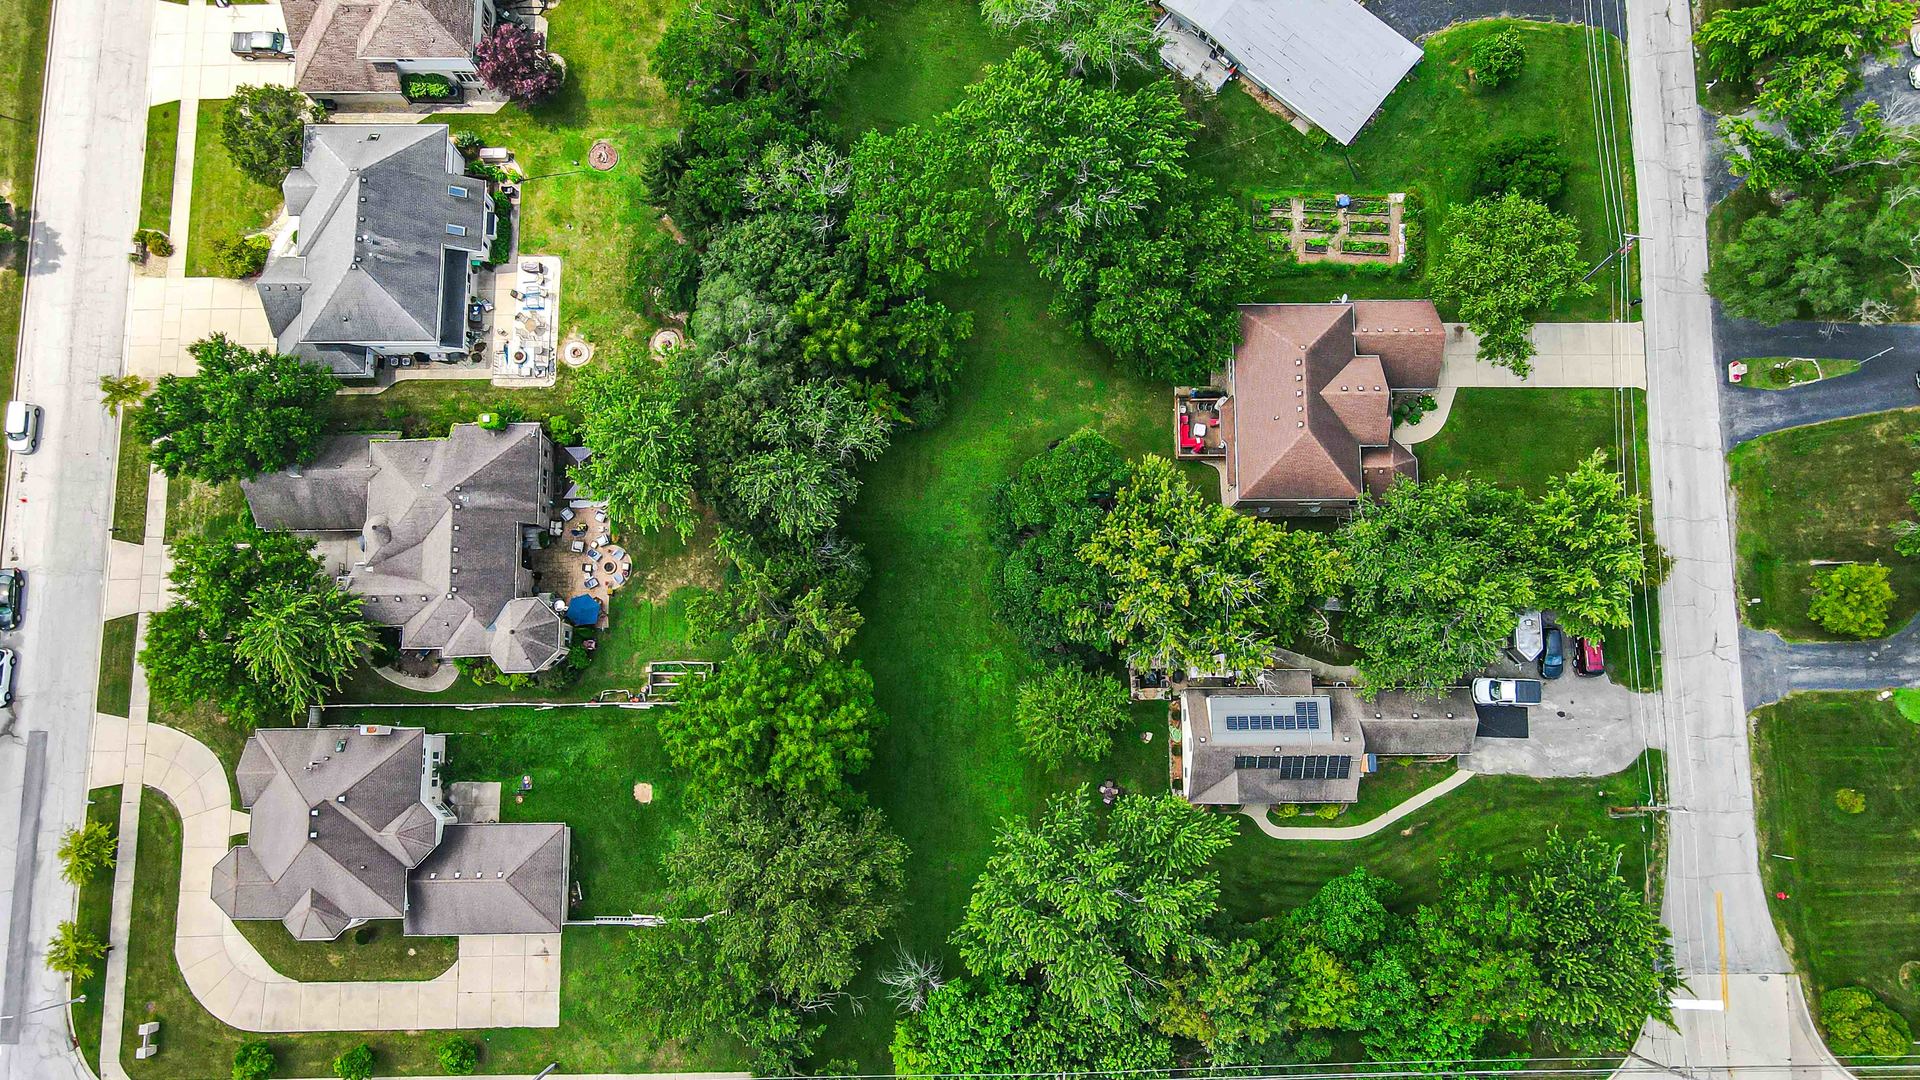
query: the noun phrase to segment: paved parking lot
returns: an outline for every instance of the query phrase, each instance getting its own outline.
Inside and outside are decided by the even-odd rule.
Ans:
[[[1634,693],[1614,683],[1609,677],[1583,678],[1573,675],[1570,665],[1567,675],[1544,683],[1542,705],[1529,710],[1529,736],[1524,739],[1479,739],[1472,753],[1461,758],[1460,767],[1482,773],[1554,777],[1611,775],[1630,766],[1647,747],[1661,745],[1660,725],[1656,722],[1658,695]],[[1503,663],[1490,673],[1500,677],[1537,678],[1537,670],[1530,664]]]

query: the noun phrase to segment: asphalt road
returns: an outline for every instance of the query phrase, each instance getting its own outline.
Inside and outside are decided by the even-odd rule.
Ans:
[[[1920,616],[1889,637],[1866,641],[1830,642],[1787,642],[1771,631],[1741,627],[1742,652],[1746,666],[1746,695],[1750,708],[1772,703],[1792,692],[1807,690],[1873,690],[1914,685],[1920,669]]]
[[[1511,17],[1570,23],[1586,22],[1592,5],[1584,0],[1522,0],[1515,2],[1500,0],[1364,0],[1365,7],[1403,36],[1416,40],[1458,23],[1496,17]]]
[[[44,97],[16,394],[45,408],[46,424],[39,453],[14,458],[0,556],[27,571],[26,623],[4,643],[20,652],[14,731],[0,742],[0,837],[13,848],[1,877],[7,963],[0,975],[0,1002],[15,1021],[0,1020],[0,1079],[57,1080],[88,1075],[71,1045],[65,1009],[51,1007],[68,997],[65,981],[44,969],[44,949],[58,922],[71,917],[75,893],[60,879],[54,854],[61,832],[84,819],[87,759],[93,712],[117,438],[116,424],[100,406],[99,377],[121,371],[130,270],[126,252],[136,217],[147,110],[146,70],[153,5],[125,0],[57,0]],[[29,740],[44,743],[44,761],[30,770]]]
[[[1653,720],[1665,736],[1671,813],[1663,916],[1673,935],[1676,958],[1687,985],[1680,998],[1720,1004],[1718,1008],[1677,1011],[1678,1034],[1650,1024],[1640,1051],[1668,1065],[1698,1068],[1755,1063],[1753,1034],[1778,1038],[1762,1059],[1771,1064],[1798,1063],[1781,1018],[1791,1016],[1794,1029],[1811,1025],[1804,1009],[1784,1009],[1789,961],[1771,922],[1758,873],[1728,492],[1720,433],[1720,404],[1711,307],[1703,282],[1707,261],[1707,137],[1696,95],[1687,0],[1627,0],[1632,132],[1636,171],[1648,363],[1649,435],[1656,534],[1675,562],[1660,596],[1664,677]],[[1759,992],[1734,994],[1725,988],[1730,975],[1768,975]]]
[[[1845,325],[1826,335],[1818,322],[1791,322],[1772,327],[1719,315],[1716,308],[1715,338],[1721,365],[1733,359],[1782,356],[1867,360],[1860,372],[1779,392],[1732,386],[1721,378],[1722,426],[1727,447],[1784,428],[1920,404],[1915,378],[1920,369],[1920,324],[1890,324],[1875,326]]]

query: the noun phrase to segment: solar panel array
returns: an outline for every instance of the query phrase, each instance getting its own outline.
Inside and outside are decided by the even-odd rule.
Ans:
[[[1235,769],[1279,770],[1282,780],[1319,780],[1328,779],[1343,780],[1351,777],[1351,756],[1249,755],[1236,755]]]
[[[1225,718],[1226,731],[1320,730],[1321,718],[1318,700],[1303,700],[1294,702],[1292,714],[1229,715]]]

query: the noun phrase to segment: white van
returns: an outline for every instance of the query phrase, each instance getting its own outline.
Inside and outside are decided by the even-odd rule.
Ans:
[[[5,435],[8,448],[18,454],[32,454],[37,448],[40,437],[43,410],[39,406],[23,401],[15,400],[8,403],[5,414]]]

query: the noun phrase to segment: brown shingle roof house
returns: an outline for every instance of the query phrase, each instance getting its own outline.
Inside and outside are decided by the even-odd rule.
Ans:
[[[229,850],[212,871],[211,897],[234,920],[280,920],[297,940],[332,940],[355,924],[374,919],[403,919],[406,934],[443,935],[559,932],[567,914],[570,830],[562,823],[460,824],[442,800],[438,766],[446,757],[446,738],[420,729],[366,725],[263,729],[250,736],[234,773],[242,804],[250,811],[248,842]]]
[[[282,0],[282,9],[294,47],[295,87],[314,97],[365,103],[404,103],[401,76],[408,74],[436,74],[452,80],[468,92],[485,92],[473,62],[474,46],[500,18],[493,0]]]
[[[1244,305],[1239,309],[1241,341],[1222,378],[1222,390],[1178,390],[1182,429],[1194,418],[1212,424],[1218,435],[1204,445],[1182,446],[1182,456],[1212,457],[1222,476],[1222,501],[1240,510],[1266,515],[1325,515],[1349,511],[1363,492],[1382,493],[1400,476],[1418,478],[1414,454],[1391,437],[1394,394],[1430,390],[1438,383],[1446,330],[1431,302],[1420,300],[1363,300],[1350,303]]]

